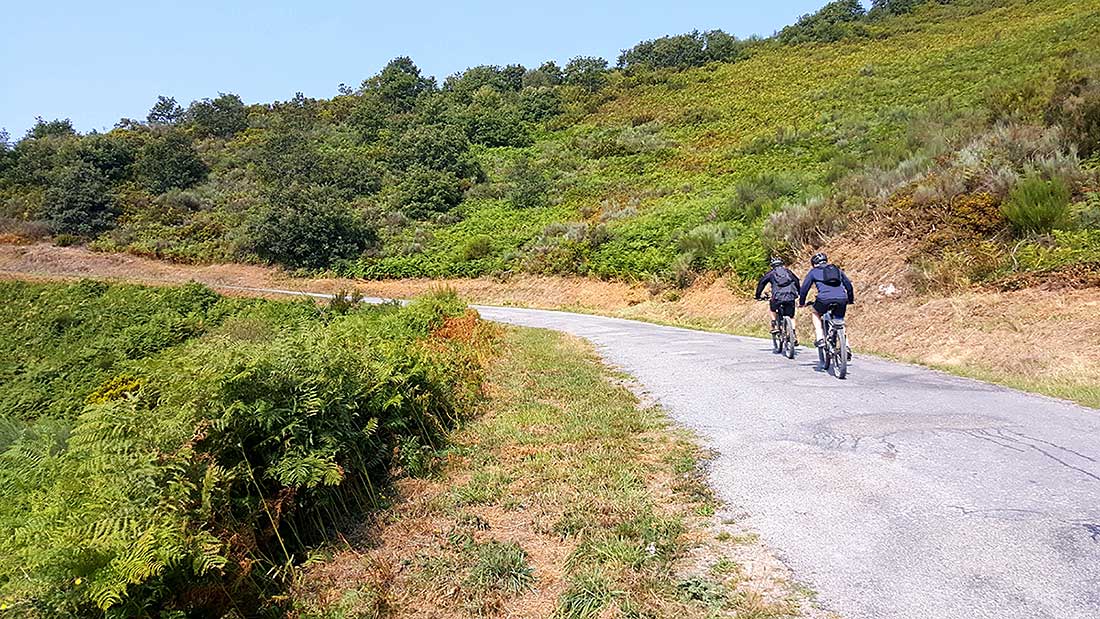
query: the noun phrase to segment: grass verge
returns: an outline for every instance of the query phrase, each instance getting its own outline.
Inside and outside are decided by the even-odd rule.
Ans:
[[[340,549],[334,549],[303,575],[296,596],[299,616],[321,618],[406,616],[608,617],[788,617],[814,611],[805,595],[789,584],[785,568],[769,556],[754,536],[715,516],[718,506],[703,478],[699,448],[684,434],[671,428],[659,408],[641,406],[620,377],[604,367],[584,342],[545,330],[505,329],[503,351],[488,376],[489,399],[481,416],[454,434],[452,444],[439,454],[439,466],[424,478],[408,477],[398,484],[398,502]]]

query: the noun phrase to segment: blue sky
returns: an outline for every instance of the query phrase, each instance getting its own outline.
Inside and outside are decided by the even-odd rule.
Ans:
[[[94,2],[12,0],[1,12],[4,24],[0,40],[0,124],[14,139],[21,138],[37,116],[71,119],[79,131],[109,129],[120,117],[143,118],[159,93],[175,97],[182,104],[222,92],[236,92],[248,103],[290,99],[298,90],[312,97],[332,97],[340,83],[356,86],[395,56],[408,55],[426,72],[441,78],[473,65],[520,63],[530,67],[550,58],[562,62],[575,55],[600,55],[613,62],[621,49],[660,35],[719,28],[736,35],[768,34],[822,5],[825,0],[775,0],[764,3],[721,0],[665,2],[559,0],[550,4],[495,0],[472,2],[383,2],[271,0],[267,2],[124,0]]]

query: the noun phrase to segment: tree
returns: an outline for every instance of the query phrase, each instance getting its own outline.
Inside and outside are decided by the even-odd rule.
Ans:
[[[449,211],[461,202],[463,193],[463,183],[452,172],[416,167],[408,172],[397,188],[394,207],[414,219],[423,219],[433,213],[441,213]]]
[[[519,108],[496,91],[488,87],[484,87],[476,93],[472,102],[463,110],[455,115],[464,128],[470,141],[477,144],[493,147],[502,146],[525,146],[532,143],[527,128],[520,115]]]
[[[519,91],[523,86],[523,78],[526,70],[520,65],[509,65],[503,68],[489,65],[481,65],[448,77],[444,84],[444,90],[453,93],[459,101],[467,102],[477,92],[483,88],[488,88],[502,93]]]
[[[392,168],[398,172],[419,168],[447,172],[458,178],[475,179],[481,176],[481,170],[469,152],[469,141],[466,135],[459,127],[451,125],[424,125],[413,127],[402,134],[388,151]]]
[[[92,236],[110,227],[116,215],[108,190],[106,181],[102,174],[92,166],[83,161],[56,171],[51,184],[45,193],[43,213],[52,232],[85,236]]]
[[[250,225],[250,235],[253,248],[261,258],[290,267],[319,268],[327,267],[337,260],[354,258],[377,240],[376,232],[336,197],[331,191],[318,187],[294,188],[272,197],[271,202]]]
[[[0,176],[1,178],[10,166],[12,159],[12,148],[10,142],[10,137],[6,129],[0,128]]]
[[[524,88],[539,88],[555,86],[562,83],[563,77],[561,68],[553,61],[547,61],[538,68],[527,71],[522,78],[522,84]]]
[[[146,118],[147,122],[151,125],[158,126],[168,126],[175,125],[183,119],[185,113],[183,108],[177,103],[176,99],[171,97],[159,96],[157,101],[151,109]]]
[[[51,137],[56,137],[75,136],[76,132],[69,119],[57,119],[49,121],[44,121],[42,117],[37,117],[35,123],[27,132],[26,137],[33,139]]]
[[[541,87],[539,88],[526,88],[520,95],[518,106],[520,117],[524,120],[530,122],[537,122],[561,113],[562,109],[561,98],[557,90],[551,87]]]
[[[433,78],[421,76],[420,71],[409,57],[399,57],[390,61],[379,74],[366,80],[361,88],[366,92],[376,93],[382,102],[394,112],[399,113],[411,111],[419,97],[424,94],[435,90],[436,84]]]
[[[126,132],[113,131],[106,134],[92,133],[82,138],[79,142],[77,148],[77,154],[80,159],[96,168],[109,183],[116,183],[128,178],[131,172],[130,167],[135,160],[137,148],[133,139],[127,139]]]
[[[870,14],[874,16],[885,15],[898,15],[912,12],[921,5],[926,3],[929,0],[871,0],[872,8]],[[949,0],[937,0],[942,3],[946,3]]]
[[[606,72],[608,64],[605,59],[597,57],[575,57],[568,62],[563,73],[563,80],[566,84],[579,86],[590,92],[594,92],[605,86],[607,82]]]
[[[859,22],[866,16],[866,11],[859,0],[836,0],[826,5],[816,13],[802,16],[796,23],[783,29],[778,36],[779,41],[786,44],[796,44],[810,42],[832,42],[851,36],[862,35],[865,31]]]
[[[192,102],[185,115],[187,121],[194,125],[202,135],[228,139],[248,127],[248,112],[243,102],[238,95],[221,93],[217,98]]]
[[[136,170],[145,187],[154,193],[163,193],[172,189],[185,189],[203,180],[207,173],[207,169],[190,140],[179,131],[168,131],[154,137],[141,148],[136,159]]]

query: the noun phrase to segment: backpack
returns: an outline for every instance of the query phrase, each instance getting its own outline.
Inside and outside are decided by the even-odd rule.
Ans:
[[[794,301],[798,296],[798,289],[795,278],[787,268],[780,268],[773,271],[772,283],[773,287],[772,292],[772,299],[778,302],[787,302]]]
[[[838,266],[831,264],[827,264],[822,269],[822,281],[829,286],[838,286],[842,284],[842,272]]]

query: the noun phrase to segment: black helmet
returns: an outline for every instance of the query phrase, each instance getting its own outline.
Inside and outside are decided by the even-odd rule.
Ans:
[[[818,252],[811,259],[811,264],[815,267],[823,265],[828,263],[828,258],[826,254],[822,252]]]
[[[785,265],[784,259],[777,257],[772,257],[769,262],[769,266],[772,268],[777,268]]]

